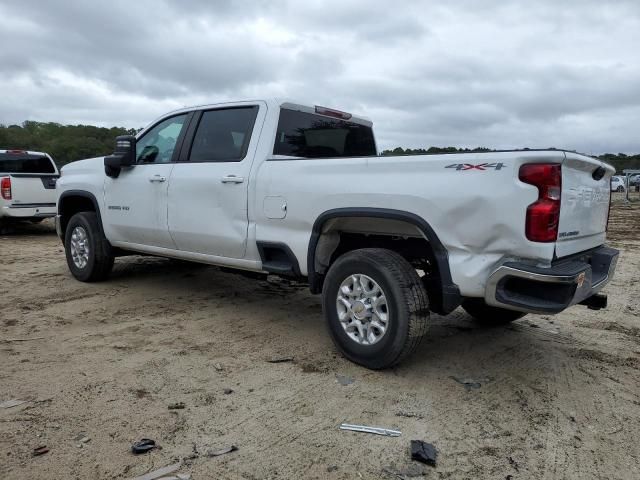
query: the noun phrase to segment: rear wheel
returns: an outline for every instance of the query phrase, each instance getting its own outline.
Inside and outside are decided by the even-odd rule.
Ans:
[[[68,267],[75,278],[84,282],[93,282],[106,279],[111,271],[114,263],[114,257],[110,251],[110,245],[100,230],[96,212],[81,212],[74,215],[67,225],[65,235],[65,250]]]
[[[525,316],[526,313],[490,306],[482,299],[478,298],[467,298],[462,303],[462,308],[471,316],[480,323],[489,326],[494,326],[503,325],[519,319]]]
[[[624,191],[624,187],[620,186],[618,186],[616,190],[616,192],[622,192]]]
[[[323,309],[331,337],[339,350],[350,360],[371,369],[384,369],[399,363],[415,350],[427,331],[429,316],[427,292],[415,270],[402,256],[390,250],[372,248],[356,250],[342,255],[330,268],[323,286]]]

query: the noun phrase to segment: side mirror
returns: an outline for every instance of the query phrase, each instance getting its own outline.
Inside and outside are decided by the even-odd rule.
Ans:
[[[136,161],[136,140],[134,136],[130,135],[124,135],[116,137],[116,146],[113,154],[104,158],[105,171],[106,175],[114,178],[118,177],[122,167],[129,167],[134,165]]]

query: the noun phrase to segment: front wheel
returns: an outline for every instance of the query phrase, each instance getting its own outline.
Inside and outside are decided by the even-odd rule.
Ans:
[[[488,305],[486,303],[482,298],[467,298],[462,303],[462,308],[471,316],[480,323],[489,326],[493,326],[504,325],[524,317],[526,313],[501,308]]]
[[[622,192],[624,191],[624,187],[620,186],[618,186],[616,190],[616,192]]]
[[[110,247],[99,227],[97,216],[95,212],[81,212],[74,215],[67,225],[65,233],[65,251],[68,267],[75,278],[84,282],[93,282],[106,279],[114,265],[114,258],[110,251]]]
[[[351,361],[371,369],[384,369],[397,364],[410,355],[418,346],[427,330],[429,318],[429,306],[427,293],[415,269],[399,254],[390,250],[375,248],[350,251],[338,258],[328,271],[323,288],[323,310],[331,337],[342,354]]]

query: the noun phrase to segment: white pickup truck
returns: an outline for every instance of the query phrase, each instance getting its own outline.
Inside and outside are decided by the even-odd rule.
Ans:
[[[14,221],[28,220],[34,222],[38,222],[48,217],[53,217],[57,214],[55,185],[59,174],[57,167],[50,156],[46,153],[21,150],[0,150],[0,229],[5,225]]]
[[[311,293],[322,293],[324,311],[330,335],[341,352],[353,361],[373,369],[391,367],[413,352],[428,329],[430,312],[446,314],[461,306],[481,323],[508,323],[530,312],[553,314],[579,302],[593,308],[606,307],[606,296],[598,293],[613,275],[619,251],[604,246],[610,200],[611,166],[593,158],[560,150],[499,152],[412,156],[378,156],[371,121],[345,112],[274,99],[220,104],[181,109],[159,118],[135,136],[118,136],[114,155],[75,162],[64,167],[58,185],[57,231],[65,246],[67,262],[72,274],[82,282],[106,279],[116,256],[137,252],[290,277],[309,283]]]

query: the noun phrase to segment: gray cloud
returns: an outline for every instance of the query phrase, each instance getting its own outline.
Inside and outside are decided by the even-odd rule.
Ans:
[[[505,147],[561,147],[595,153],[606,151],[640,152],[637,128],[640,110],[640,7],[637,1],[598,2],[594,0],[558,2],[547,0],[525,3],[513,1],[475,2],[465,0],[438,5],[413,0],[396,5],[367,1],[259,1],[255,2],[190,0],[185,2],[115,1],[104,4],[80,1],[52,2],[0,1],[3,28],[0,32],[0,123],[18,123],[26,119],[134,127],[142,126],[163,112],[187,105],[277,95],[357,112],[373,119],[380,147],[441,145]]]

